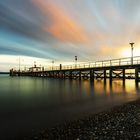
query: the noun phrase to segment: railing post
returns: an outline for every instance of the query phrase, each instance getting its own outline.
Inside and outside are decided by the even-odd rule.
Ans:
[[[59,69],[62,70],[62,64],[60,64]]]
[[[121,59],[119,59],[119,67],[121,64]]]

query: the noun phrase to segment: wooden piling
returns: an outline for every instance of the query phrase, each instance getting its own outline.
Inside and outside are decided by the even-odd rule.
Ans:
[[[124,82],[125,80],[125,69],[122,69],[123,79]]]
[[[94,80],[94,70],[90,70],[90,80]]]

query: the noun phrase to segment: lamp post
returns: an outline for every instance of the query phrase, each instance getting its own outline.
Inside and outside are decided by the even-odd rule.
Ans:
[[[134,43],[132,42],[128,44],[132,45],[131,46],[131,65],[133,65],[133,50],[134,48],[133,47]]]
[[[34,61],[34,66],[36,69],[36,61]]]
[[[52,71],[53,69],[54,61],[52,61]]]
[[[77,56],[75,56],[75,68],[77,68]]]
[[[20,55],[18,59],[17,58],[18,64],[18,72],[19,72],[18,76],[20,76],[21,70],[21,61],[24,61],[24,59],[21,59]]]
[[[20,73],[21,69],[21,61],[24,61],[24,59],[21,59],[20,55],[18,59],[17,58],[18,64],[18,70]]]

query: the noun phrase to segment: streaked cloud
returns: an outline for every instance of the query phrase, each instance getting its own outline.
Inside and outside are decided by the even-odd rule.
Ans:
[[[33,0],[33,1],[40,10],[45,14],[49,16],[51,21],[51,25],[47,26],[46,25],[46,24],[43,25],[43,29],[48,32],[61,41],[68,42],[84,43],[88,41],[89,41],[88,35],[84,31],[80,26],[80,24],[76,23],[72,18],[61,9],[53,4],[46,1],[38,0]],[[46,21],[47,23],[47,18]]]
[[[140,30],[139,26],[140,20],[140,1],[136,0],[107,0],[109,1],[101,0],[0,0],[0,55],[17,56],[28,56],[38,58],[42,58],[48,60],[50,64],[52,60],[55,60],[56,64],[63,63],[74,63],[74,56],[77,55],[79,62],[88,61],[92,61],[102,59],[122,57],[129,56],[130,48],[129,42],[135,42],[134,55],[139,53],[140,45]],[[0,65],[1,65],[1,69],[6,68],[6,63],[8,66],[8,63],[3,61]],[[12,59],[9,63],[13,64]]]

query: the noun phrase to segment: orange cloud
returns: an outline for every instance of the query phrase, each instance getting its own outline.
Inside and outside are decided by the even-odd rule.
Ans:
[[[115,59],[118,55],[119,56],[120,51],[120,47],[116,46],[112,47],[101,47],[99,51],[100,53],[100,55],[105,56],[113,56]]]
[[[44,14],[49,15],[50,18],[51,16],[51,22],[52,22],[50,26],[49,27],[44,25],[43,29],[51,34],[58,39],[62,41],[68,42],[85,43],[89,41],[89,38],[85,31],[81,28],[79,24],[77,23],[61,9],[55,6],[54,4],[46,2],[47,1],[41,0],[33,0],[37,6]]]

